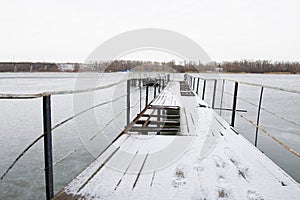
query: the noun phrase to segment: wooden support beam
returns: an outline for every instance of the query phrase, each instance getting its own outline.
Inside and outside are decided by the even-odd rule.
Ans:
[[[144,120],[140,120],[135,123],[137,124],[143,124],[147,121],[149,126],[149,124],[153,124],[157,125],[157,124],[161,125],[165,125],[169,126],[170,125],[175,126],[179,126],[180,124],[180,122],[178,121],[150,121]]]
[[[180,115],[156,115],[144,114],[140,117],[150,117],[148,116],[155,117],[167,118],[172,119],[179,119],[180,117]]]
[[[172,128],[160,127],[162,128],[156,127],[133,127],[128,131],[133,132],[179,132],[180,129],[178,128]]]
[[[179,106],[169,106],[157,105],[153,105],[148,109],[157,109],[172,110],[179,110]]]

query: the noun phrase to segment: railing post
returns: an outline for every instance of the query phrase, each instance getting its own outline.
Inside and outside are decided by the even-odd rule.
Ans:
[[[44,139],[44,153],[45,169],[45,173],[46,193],[46,199],[49,200],[54,196],[53,175],[53,169],[52,148],[52,133],[51,128],[52,130],[51,119],[51,96],[43,96],[43,119]]]
[[[212,102],[212,108],[213,110],[215,106],[215,102],[216,90],[217,84],[217,80],[215,78],[214,83],[213,95]]]
[[[146,88],[146,97],[145,102],[146,100],[145,104],[147,104],[145,106],[149,105],[148,104],[148,95],[149,87],[147,83]]]
[[[154,84],[154,98],[156,98],[156,84]]]
[[[231,126],[234,127],[235,123],[236,108],[237,102],[237,98],[238,86],[238,82],[235,82],[234,92],[233,101],[232,113],[231,122]]]
[[[130,80],[131,79],[127,80],[127,125],[131,124],[130,123]]]
[[[139,92],[140,104],[140,113],[142,109],[142,101],[141,103],[142,97],[142,82],[140,77],[139,82],[139,90],[140,94]]]
[[[193,90],[195,90],[195,82],[196,78],[194,76],[193,81]]]
[[[221,93],[220,106],[221,110],[220,108],[220,117],[222,115],[223,101],[224,92],[225,86],[225,79],[223,79],[222,82],[222,89]]]
[[[197,88],[196,92],[198,95],[199,83],[200,77],[199,79],[198,77],[197,84]]]
[[[204,80],[203,88],[202,95],[202,100],[204,100],[205,96],[206,82],[206,80]]]
[[[255,147],[257,147],[258,133],[259,127],[258,129],[260,119],[260,115],[261,107],[262,102],[263,94],[264,87],[261,87],[260,97],[259,101],[258,112],[257,117],[257,121],[256,125],[257,124],[256,128],[255,141]]]
[[[161,76],[159,80],[159,86],[158,91],[160,94],[161,90]]]

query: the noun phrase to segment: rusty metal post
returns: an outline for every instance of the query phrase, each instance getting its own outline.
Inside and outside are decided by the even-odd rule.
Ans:
[[[127,125],[131,124],[130,123],[130,84],[131,80],[129,80],[131,79],[127,80],[127,118],[126,116],[127,121]]]
[[[202,100],[204,100],[205,96],[206,82],[206,80],[204,80],[203,88],[202,95]]]
[[[263,95],[264,87],[261,87],[260,97],[259,101],[258,112],[257,117],[257,121],[256,125],[257,124],[256,128],[255,141],[255,147],[257,147],[258,134],[259,128],[258,129],[260,118],[260,114],[262,101]]]
[[[161,93],[161,77],[159,80],[158,92]]]
[[[146,103],[145,108],[148,104],[148,97],[149,87],[150,86],[146,85],[146,94],[145,105]]]
[[[232,115],[231,120],[231,126],[234,127],[235,123],[236,108],[237,104],[237,98],[238,86],[238,82],[235,82],[234,92],[233,99]]]
[[[46,193],[46,199],[49,200],[54,196],[53,174],[53,168],[52,147],[52,138],[51,111],[51,96],[44,96],[43,99],[43,120],[44,140],[44,152],[45,172]]]
[[[220,117],[222,115],[223,103],[224,92],[225,86],[225,79],[223,79],[222,82],[222,89],[221,93],[220,108],[221,108],[220,111]]]
[[[216,90],[217,84],[217,80],[215,78],[214,83],[213,95],[212,102],[212,108],[213,110],[215,106],[215,102]]]
[[[198,78],[197,83],[197,88],[196,92],[198,95],[199,86],[199,82],[200,78]]]
[[[195,82],[196,78],[194,76],[193,81],[193,90],[195,90]]]
[[[140,77],[139,82],[139,91],[140,105],[140,113],[142,109],[142,101],[141,103],[142,99],[142,82]]]

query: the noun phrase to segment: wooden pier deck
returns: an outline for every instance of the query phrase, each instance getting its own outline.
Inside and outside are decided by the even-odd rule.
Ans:
[[[179,79],[170,82],[162,93],[126,128],[121,136],[99,157],[77,177],[66,186],[54,199],[240,199],[300,199],[300,185],[257,149],[242,136],[236,133],[231,127],[184,84],[183,80]]]

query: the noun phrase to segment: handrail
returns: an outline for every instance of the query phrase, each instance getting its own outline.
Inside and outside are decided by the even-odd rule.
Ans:
[[[142,89],[141,84],[142,78],[139,79],[139,87],[131,91],[131,81],[137,79],[127,79],[106,85],[93,88],[89,88],[76,90],[54,91],[50,91],[46,92],[31,94],[14,94],[0,93],[0,99],[29,99],[38,98],[42,97],[43,105],[43,124],[44,132],[24,149],[13,162],[4,173],[0,178],[2,180],[18,161],[27,151],[41,139],[44,138],[44,151],[45,171],[46,193],[46,199],[49,200],[54,196],[53,172],[52,143],[52,131],[59,127],[78,116],[86,112],[96,108],[118,100],[126,96],[127,106],[116,116],[120,116],[127,109],[127,124],[129,124],[130,118],[130,109],[136,106],[140,103],[140,111],[142,98],[141,93]],[[117,98],[95,105],[80,112],[64,120],[52,127],[51,124],[51,96],[58,95],[76,94],[79,93],[90,92],[109,88],[120,84],[126,82],[127,82],[127,93]],[[131,105],[130,100],[130,94],[140,89],[140,101],[135,102],[134,105]],[[160,78],[159,80],[163,90],[165,88],[165,84],[169,82],[170,76],[168,75],[162,79]],[[92,140],[108,126],[114,121],[113,117],[106,125],[89,140]],[[75,148],[72,152],[70,152],[58,160],[55,164],[59,163],[73,153],[79,149]],[[125,132],[121,132],[105,149],[106,149]],[[148,84],[146,87],[146,106],[148,101]],[[156,95],[156,87],[154,87],[154,99]],[[160,94],[160,85],[158,91]]]
[[[270,89],[282,91],[291,93],[300,94],[300,91],[299,90],[284,88],[273,86],[261,84],[252,83],[241,81],[234,80],[230,79],[223,79],[225,80],[233,82],[238,82],[238,83],[247,85],[254,86],[262,87]]]
[[[287,150],[295,155],[300,158],[300,153],[299,153],[288,146],[286,145],[281,141],[273,135],[271,134],[265,129],[260,126],[259,126],[254,122],[251,120],[247,118],[242,115],[239,116],[244,119],[245,119],[245,120],[259,129],[264,133],[270,137],[276,142]]]
[[[39,93],[31,94],[12,94],[0,93],[0,99],[28,99],[37,98],[45,96],[54,95],[61,95],[76,94],[80,93],[91,92],[95,91],[109,88],[120,84],[127,81],[127,79],[120,81],[110,84],[102,86],[91,88],[82,89],[76,90],[69,90],[55,91],[51,91]]]
[[[217,78],[212,79],[210,78],[206,78],[194,76],[196,78],[200,78],[202,80],[206,80],[210,81],[217,80],[225,80],[233,82],[238,82],[239,84],[243,84],[253,86],[263,87],[265,88],[277,90],[287,92],[298,94],[300,94],[300,90],[299,90],[284,88],[273,86],[262,84],[252,83],[241,81],[231,79]]]
[[[281,88],[273,86],[265,85],[261,84],[257,84],[240,81],[238,81],[230,79],[222,79],[218,78],[214,79],[207,79],[199,77],[197,77],[195,78],[199,78],[203,80],[225,80],[233,82],[237,82],[243,84],[259,87],[262,87],[276,90],[288,92],[298,94],[300,94],[300,91],[298,90],[289,89]],[[286,121],[295,125],[300,126],[300,123],[290,120],[263,107],[261,107],[261,111],[262,110],[282,120]],[[239,96],[237,98],[255,107],[257,107],[259,106],[247,100],[246,99]],[[225,91],[221,91],[225,94],[230,95],[228,96],[233,96],[233,94],[229,92]],[[216,89],[219,90],[220,92],[220,89]]]
[[[293,121],[277,114],[263,107],[260,108],[260,109],[280,119],[291,123],[295,125],[300,126],[300,123]],[[255,107],[259,107],[257,105],[241,97],[239,97],[237,98]]]
[[[289,89],[272,86],[270,86],[262,84],[251,83],[240,81],[229,79],[222,79],[218,78],[214,79],[207,79],[200,77],[194,77],[189,75],[185,75],[185,80],[187,80],[188,81],[190,85],[195,84],[196,78],[198,78],[198,83],[196,84],[199,84],[199,79],[204,80],[203,87],[203,92],[204,90],[205,92],[205,88],[206,84],[205,85],[206,80],[222,80],[224,85],[224,81],[228,81],[236,83],[234,88],[235,94],[232,94],[223,90],[221,90],[223,96],[223,93],[227,94],[233,98],[232,115],[231,121],[231,126],[234,126],[234,115],[237,111],[238,110],[234,107],[236,99],[243,101],[257,108],[258,108],[257,118],[257,122],[256,123],[240,114],[241,117],[256,127],[255,147],[256,145],[257,147],[257,137],[258,129],[265,133],[266,134],[290,152],[299,157],[300,157],[300,153],[297,152],[286,145],[259,125],[260,112],[261,110],[266,112],[280,119],[298,126],[300,126],[300,123],[289,119],[285,117],[271,111],[261,106],[264,88],[272,89],[274,90],[287,92],[296,94],[300,94],[300,90]],[[260,100],[257,106],[256,104],[251,102],[245,98],[237,96],[236,89],[238,84],[244,84],[252,86],[258,87],[261,89],[260,96]],[[214,94],[212,98],[216,98]],[[203,98],[204,91],[202,95],[202,100]],[[197,88],[199,87],[198,85]]]
[[[111,103],[116,101],[126,96],[127,94],[127,93],[123,95],[121,95],[121,96],[109,101],[104,102],[91,107],[79,112],[72,116],[60,122],[53,126],[51,130],[53,131],[54,130],[61,126],[67,122],[95,108]],[[23,155],[35,144],[41,139],[44,137],[45,133],[43,133],[24,149],[21,153],[8,168],[1,177],[0,179],[2,180],[12,168]],[[139,89],[137,89],[130,92],[130,93],[134,92]]]

